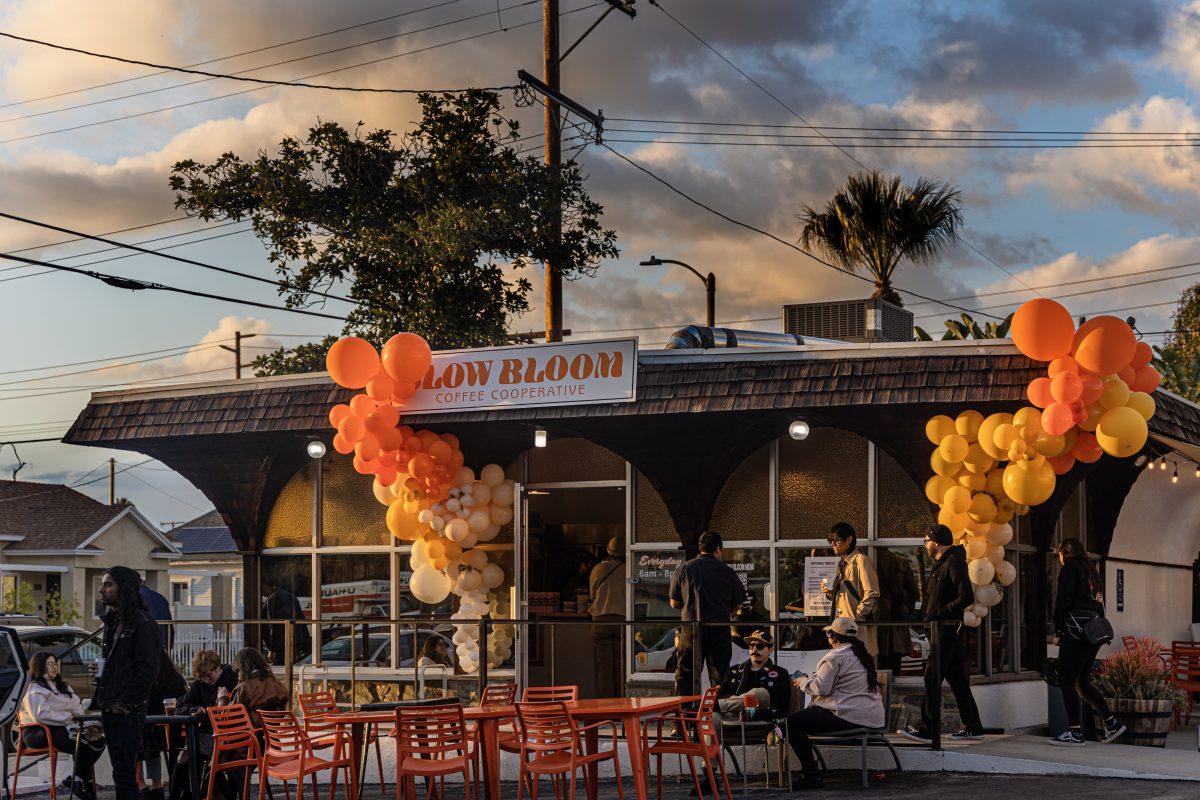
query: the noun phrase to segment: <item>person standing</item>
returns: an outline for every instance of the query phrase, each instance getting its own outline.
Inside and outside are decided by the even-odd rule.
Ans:
[[[1060,565],[1054,611],[1055,635],[1052,642],[1059,646],[1059,680],[1069,725],[1068,730],[1049,741],[1056,746],[1085,746],[1081,723],[1081,696],[1104,719],[1104,729],[1101,735],[1102,742],[1109,743],[1127,730],[1113,715],[1103,695],[1090,680],[1094,663],[1101,644],[1090,644],[1083,627],[1094,619],[1105,616],[1100,575],[1088,557],[1082,542],[1074,537],[1063,540],[1058,550]]]
[[[165,732],[161,726],[151,725],[143,731],[142,764],[142,775],[145,783],[138,792],[142,800],[163,800],[163,777],[161,756],[167,750]],[[150,616],[158,623],[172,620],[170,604],[163,595],[146,584],[143,576],[139,594]],[[172,651],[174,632],[173,625],[159,625],[162,646],[168,654]],[[164,698],[158,697],[156,692],[152,692],[147,710],[148,714],[165,714]]]
[[[289,589],[267,574],[261,577],[261,590],[264,601],[261,612],[261,618],[265,620],[304,620],[305,616],[298,599]],[[263,646],[273,664],[283,665],[286,657],[285,646],[285,629],[283,625],[265,625],[263,632]],[[294,659],[297,662],[311,652],[311,634],[308,625],[295,625],[293,639]]]
[[[877,609],[877,620],[884,622],[898,622],[912,620],[918,598],[917,586],[912,567],[908,559],[889,549],[879,547],[876,551],[877,570],[880,588],[880,597]],[[884,626],[877,629],[877,642],[878,646],[877,663],[880,668],[890,670],[893,675],[900,675],[903,658],[911,653],[913,648],[911,629],[907,626]]]
[[[102,712],[101,719],[110,758],[117,800],[133,800],[137,797],[136,770],[142,731],[149,697],[157,679],[162,659],[161,639],[157,625],[147,612],[140,595],[141,577],[135,570],[116,565],[103,574],[98,599],[107,609],[104,615],[102,644],[103,662],[97,665],[97,684],[91,707]]]
[[[968,576],[965,548],[953,544],[953,534],[946,525],[936,524],[931,527],[924,540],[925,550],[934,561],[925,584],[923,618],[926,623],[938,623],[938,684],[933,683],[933,658],[927,660],[925,674],[925,697],[922,704],[920,727],[910,725],[898,732],[910,740],[926,743],[931,741],[933,698],[941,680],[945,680],[953,692],[964,728],[948,736],[954,740],[978,740],[984,736],[977,705],[973,697],[966,665],[962,616],[965,610],[975,602],[974,592]]]
[[[607,544],[607,558],[593,567],[589,575],[588,590],[591,598],[590,613],[592,618],[591,635],[594,646],[596,665],[596,686],[600,697],[620,697],[622,667],[621,646],[624,629],[621,624],[625,619],[625,603],[626,565],[620,555],[621,547],[620,540],[614,536]]]
[[[734,570],[722,561],[723,541],[719,534],[709,531],[699,537],[699,556],[681,564],[672,575],[669,592],[670,606],[681,610],[680,644],[677,650],[675,688],[677,695],[698,695],[699,684],[693,668],[693,647],[699,647],[699,659],[707,668],[711,684],[715,686],[723,682],[732,658],[732,643],[728,626],[700,625],[699,642],[693,642],[693,622],[730,624],[734,610],[744,602],[746,595],[744,585]]]
[[[857,535],[855,529],[847,522],[838,522],[831,527],[827,539],[830,546],[839,557],[838,570],[832,586],[826,590],[832,604],[831,616],[835,618],[841,616],[853,619],[857,624],[858,635],[873,658],[877,652],[875,628],[865,624],[875,610],[879,599],[879,581],[874,564],[866,554],[857,548]]]

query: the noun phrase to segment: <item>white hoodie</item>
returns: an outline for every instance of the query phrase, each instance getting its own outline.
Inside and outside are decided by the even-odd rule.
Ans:
[[[31,681],[22,700],[19,716],[21,724],[39,723],[56,726],[65,726],[73,722],[73,714],[84,714],[85,710],[80,699],[69,686],[65,694],[47,688],[36,682]]]

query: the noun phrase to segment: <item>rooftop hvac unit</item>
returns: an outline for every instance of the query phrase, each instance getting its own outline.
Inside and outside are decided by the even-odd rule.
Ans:
[[[855,342],[908,342],[914,339],[913,325],[914,315],[905,309],[880,299],[857,300],[784,305],[783,310],[783,328],[786,333],[806,337],[815,337]]]

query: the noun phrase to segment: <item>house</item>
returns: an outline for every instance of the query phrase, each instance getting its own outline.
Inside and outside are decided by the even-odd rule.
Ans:
[[[0,481],[0,588],[7,612],[15,597],[32,603],[33,608],[18,609],[88,628],[99,627],[97,595],[100,581],[105,569],[114,565],[125,565],[144,574],[148,585],[162,592],[168,591],[168,571],[172,560],[180,556],[177,546],[152,524],[131,504],[105,505],[63,484],[21,481]],[[56,593],[74,606],[75,617],[56,615],[46,601]]]
[[[181,556],[170,564],[170,598],[174,619],[234,619],[243,617],[242,557],[227,526],[219,512],[214,510],[172,529],[168,534],[178,545]]]

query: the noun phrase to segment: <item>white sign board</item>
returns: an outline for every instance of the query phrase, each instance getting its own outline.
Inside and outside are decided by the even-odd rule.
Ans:
[[[771,659],[793,679],[802,674],[811,676],[821,660],[830,650],[792,650],[774,651]],[[748,652],[740,647],[735,643],[732,647],[731,667],[745,662],[748,658]],[[707,669],[702,669],[701,674],[701,692],[711,685]]]
[[[401,409],[402,413],[427,412],[451,413],[478,410],[630,402],[636,397],[637,339],[622,339],[434,352],[432,365],[418,390]]]
[[[826,580],[828,585],[832,587],[837,571],[839,556],[812,556],[805,559],[803,590],[805,618],[810,619],[831,616],[832,603],[826,596],[820,585],[822,579]]]

